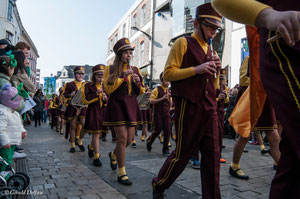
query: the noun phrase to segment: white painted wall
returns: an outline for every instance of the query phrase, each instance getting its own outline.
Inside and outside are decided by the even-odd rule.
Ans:
[[[245,26],[241,24],[235,23],[233,23],[232,27],[231,48],[231,87],[235,86],[234,85],[239,83],[239,71],[242,60],[241,59],[241,39],[246,37],[246,35]]]
[[[163,12],[162,14],[166,17],[158,17],[156,13],[155,17],[155,26],[154,31],[155,29],[154,38],[155,42],[159,43],[162,47],[163,48],[160,48],[154,45],[154,49],[153,51],[154,55],[153,66],[153,79],[159,79],[160,74],[164,69],[168,56],[170,49],[168,45],[169,42],[171,38],[171,29],[172,31],[171,17],[169,12]]]

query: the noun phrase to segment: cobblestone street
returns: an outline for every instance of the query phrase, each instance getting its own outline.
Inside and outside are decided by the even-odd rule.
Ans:
[[[81,153],[77,147],[75,155],[69,152],[69,143],[63,136],[58,134],[44,123],[41,127],[36,128],[32,127],[28,127],[28,136],[24,142],[25,151],[28,156],[28,161],[29,174],[31,178],[31,189],[41,191],[42,195],[32,196],[36,198],[106,198],[128,198],[132,199],[143,198],[152,198],[152,191],[151,180],[157,174],[165,159],[161,154],[162,145],[156,140],[150,154],[145,147],[145,143],[140,141],[140,137],[136,137],[137,143],[137,148],[127,147],[126,168],[128,175],[133,179],[133,185],[128,187],[121,185],[117,182],[117,171],[112,171],[109,164],[108,152],[114,148],[114,143],[111,142],[111,134],[107,135],[107,142],[100,141],[100,151],[102,167],[97,168],[92,165],[92,159],[88,157],[87,151]],[[234,140],[224,139],[224,144],[226,147],[223,151],[223,156],[228,162],[221,165],[221,172],[220,185],[222,198],[243,198],[247,199],[254,198],[268,198],[271,181],[275,173],[273,169],[273,161],[269,155],[261,155],[258,146],[247,145],[248,153],[244,153],[241,160],[241,167],[245,173],[251,177],[248,181],[239,180],[230,176],[228,172],[229,167],[232,156],[232,149],[234,144]],[[188,165],[182,174],[170,188],[165,193],[168,198],[201,198],[201,183],[199,170],[194,170]],[[85,148],[90,141],[91,137],[87,134],[84,141]],[[172,140],[172,149],[174,149],[175,144]]]

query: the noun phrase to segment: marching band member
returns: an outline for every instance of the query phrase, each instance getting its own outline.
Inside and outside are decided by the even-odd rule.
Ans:
[[[169,82],[165,81],[163,77],[163,73],[161,73],[160,76],[160,80],[162,84],[156,88],[152,91],[150,99],[150,103],[154,106],[153,109],[154,118],[153,116],[154,129],[150,137],[148,138],[146,146],[148,151],[150,152],[152,148],[152,145],[155,140],[159,135],[163,128],[163,133],[164,137],[163,142],[163,146],[162,153],[166,156],[170,154],[168,145],[169,143],[171,132],[171,124],[170,107],[171,105],[170,100],[171,94],[168,90]]]
[[[73,104],[68,104],[68,106],[65,113],[65,119],[69,121],[70,123],[69,134],[70,132],[70,139],[71,145],[70,152],[73,153],[75,152],[75,137],[76,123],[77,119],[79,119],[82,127],[83,125],[84,127],[85,119],[86,107],[82,107],[71,105]],[[82,67],[77,66],[74,70],[75,80],[71,82],[65,84],[63,92],[64,98],[67,99],[70,103],[70,101],[76,93],[81,88],[84,74],[84,68]],[[83,137],[82,132],[81,136],[80,134],[81,138],[78,142],[78,147],[79,147],[81,151],[85,151],[85,149],[82,143]]]
[[[103,81],[104,65],[100,64],[93,67],[92,71],[93,71],[92,81],[84,84],[81,91],[83,103],[88,105],[86,113],[86,120],[84,126],[84,133],[92,134],[92,144],[88,146],[89,156],[91,156],[91,150],[94,154],[94,158],[93,162],[94,166],[103,166],[100,160],[99,147],[99,137],[103,130],[103,123],[104,103],[108,100],[103,88]]]
[[[158,175],[152,182],[153,188],[153,198],[164,198],[164,191],[168,189],[185,168],[191,156],[191,154],[198,146],[201,153],[201,164],[202,198],[213,198],[217,199],[221,198],[219,183],[220,162],[219,139],[217,126],[216,99],[216,90],[218,83],[218,75],[215,79],[213,74],[218,74],[221,67],[221,61],[214,51],[213,52],[208,44],[210,39],[213,39],[216,35],[218,28],[222,27],[222,17],[212,8],[210,2],[197,7],[196,12],[196,18],[194,21],[194,32],[192,36],[182,37],[176,40],[171,49],[164,71],[164,79],[171,82],[172,97],[175,103],[176,148],[167,158]]]
[[[129,62],[132,58],[132,51],[134,50],[131,46],[129,40],[126,38],[122,38],[114,45],[113,49],[116,56],[112,65],[105,67],[104,76],[104,85],[105,91],[109,94],[109,98],[103,124],[109,126],[113,126],[117,137],[117,142],[116,147],[113,151],[109,153],[111,167],[114,171],[118,166],[118,182],[124,185],[131,185],[132,182],[126,173],[125,166],[125,152],[126,148],[131,142],[135,132],[135,128],[141,120],[140,111],[138,105],[137,99],[136,97],[144,92],[144,83],[140,72],[138,68],[129,66]]]

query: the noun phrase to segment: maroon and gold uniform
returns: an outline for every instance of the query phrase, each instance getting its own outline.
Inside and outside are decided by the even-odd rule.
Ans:
[[[69,104],[71,100],[72,99],[71,94],[73,91],[77,92],[81,87],[82,86],[82,82],[77,82],[75,79],[74,81],[66,83],[63,90],[63,94],[65,99],[69,101],[67,108],[65,112],[64,119],[69,121],[77,118],[78,115],[81,118],[85,118],[86,110],[87,109],[86,107],[82,108],[73,106],[74,105]],[[80,111],[78,114],[77,111]]]
[[[137,67],[132,67],[133,71],[140,76],[140,81],[138,86],[134,84],[132,79],[128,79],[127,82],[124,81],[124,77],[122,76],[116,79],[113,85],[108,85],[107,83],[110,71],[110,66],[106,66],[104,73],[104,87],[106,91],[109,95],[109,99],[106,110],[103,124],[109,126],[119,126],[124,125],[135,126],[141,123],[141,116],[139,108],[136,97],[144,92],[144,87],[142,82],[143,82],[141,74]],[[124,69],[127,70],[127,65],[124,65]]]
[[[219,185],[220,159],[218,128],[218,120],[216,110],[216,90],[219,80],[208,73],[196,74],[193,68],[209,61],[208,57],[212,54],[208,45],[201,37],[198,29],[198,33],[193,33],[191,37],[183,37],[176,40],[172,47],[164,71],[164,79],[171,82],[171,92],[175,105],[176,148],[169,156],[160,170],[158,176],[154,178],[152,182],[154,191],[160,193],[169,188],[172,184],[185,168],[195,148],[199,147],[201,154],[201,164],[202,198],[221,198]],[[197,18],[203,17],[206,23],[211,23],[215,26],[221,26],[222,17],[212,9],[210,2],[197,7]]]
[[[102,133],[103,129],[103,124],[104,106],[105,102],[102,97],[102,92],[104,92],[102,83],[98,83],[94,84],[90,82],[83,84],[82,93],[82,97],[83,103],[88,105],[88,107],[86,113],[86,119],[84,127],[84,132],[92,134],[94,133],[98,133],[98,134]],[[96,94],[97,90],[98,90],[100,89],[103,91],[98,95]]]
[[[153,127],[151,136],[147,139],[147,144],[151,146],[152,144],[159,135],[163,128],[164,135],[163,143],[163,153],[165,153],[169,152],[169,149],[168,144],[170,139],[171,131],[171,122],[170,109],[171,105],[170,98],[169,98],[155,104],[153,108]],[[168,91],[167,87],[165,87],[162,85],[160,85],[152,91],[151,95],[150,100],[159,99],[166,95]]]

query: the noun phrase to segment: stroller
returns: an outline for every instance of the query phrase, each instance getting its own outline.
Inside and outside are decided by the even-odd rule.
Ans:
[[[20,172],[16,172],[0,155],[0,164],[6,166],[6,168],[5,170],[0,172],[0,199],[9,198],[14,198],[14,195],[13,195],[8,194],[12,191],[17,192],[19,192],[26,189],[28,186],[30,182],[30,178],[27,174]]]

